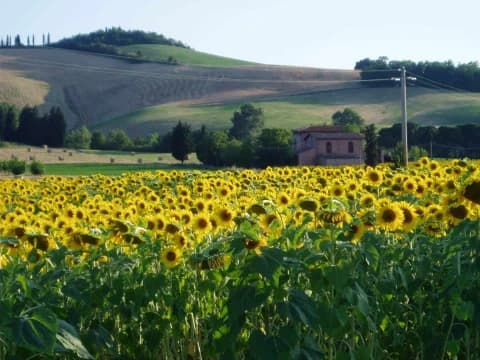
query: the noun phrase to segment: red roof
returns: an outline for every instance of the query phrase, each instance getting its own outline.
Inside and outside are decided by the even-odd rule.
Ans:
[[[313,126],[313,125],[308,127],[294,130],[295,133],[301,133],[322,132],[334,132],[345,133],[345,132],[342,126],[325,125],[321,125]]]

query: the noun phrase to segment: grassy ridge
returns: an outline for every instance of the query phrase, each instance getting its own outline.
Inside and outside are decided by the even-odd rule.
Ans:
[[[139,45],[130,45],[117,47],[120,54],[128,56],[136,56],[139,51],[142,58],[155,61],[164,61],[171,56],[178,62],[182,64],[200,66],[224,67],[253,64],[250,62],[244,61],[210,54],[189,49],[167,45],[137,44]]]
[[[359,88],[355,89],[326,91],[310,95],[293,96],[267,101],[254,101],[255,106],[259,106],[264,110],[266,127],[296,128],[315,123],[328,123],[333,113],[346,107],[350,107],[357,111],[370,123],[374,123],[380,126],[388,126],[400,120],[400,97],[398,88],[377,89],[373,88]],[[108,129],[121,126],[130,132],[147,133],[151,131],[165,132],[171,129],[177,121],[190,123],[196,129],[203,124],[212,129],[225,129],[231,126],[230,119],[234,111],[238,109],[241,103],[228,103],[209,105],[190,105],[168,104],[147,108],[98,124],[96,129]],[[451,125],[476,122],[480,117],[480,94],[460,94],[444,92],[421,88],[410,88],[408,92],[408,104],[409,120],[420,124]]]
[[[182,166],[179,162],[177,165],[155,164],[59,164],[45,164],[45,174],[48,175],[77,176],[89,176],[93,174],[100,174],[110,176],[118,176],[130,172],[138,172],[160,170],[185,170],[202,169],[203,167],[199,165],[186,165]]]

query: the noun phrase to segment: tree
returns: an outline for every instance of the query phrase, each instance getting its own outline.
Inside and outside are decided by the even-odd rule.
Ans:
[[[21,41],[20,35],[17,34],[15,37],[14,43],[15,45],[15,47],[22,47],[23,45]]]
[[[5,106],[4,108],[3,104],[0,104],[0,140],[1,142],[4,138],[5,125],[6,111]]]
[[[233,124],[232,128],[229,131],[229,136],[230,136],[239,140],[245,140],[245,139],[256,135],[263,128],[264,124],[264,119],[263,112],[261,108],[255,108],[252,104],[248,103],[241,106],[240,111],[235,111],[231,120]]]
[[[116,150],[124,150],[128,149],[132,147],[132,141],[124,130],[118,129],[114,129],[109,131],[106,137],[105,144],[105,149]]]
[[[79,149],[89,149],[91,142],[91,134],[87,127],[83,126],[81,128],[74,130],[67,134],[65,141],[65,146],[70,148]]]
[[[194,151],[193,139],[190,128],[189,124],[183,124],[182,122],[178,122],[178,124],[174,127],[172,132],[171,147],[172,156],[183,164],[185,160],[188,160],[188,154]]]
[[[106,142],[106,138],[104,134],[102,132],[98,131],[94,131],[92,134],[91,143],[91,148],[94,149],[104,149],[105,147]]]
[[[66,132],[66,123],[65,118],[63,113],[59,107],[52,107],[49,113],[46,117],[46,124],[44,127],[49,130],[44,134],[44,143],[50,146],[55,147],[61,147],[64,145]]]
[[[363,131],[365,138],[365,153],[366,157],[365,159],[365,163],[370,166],[375,166],[378,162],[378,138],[375,126],[376,125],[372,124],[365,127]]]
[[[263,129],[257,139],[256,156],[258,166],[263,167],[271,165],[292,165],[295,159],[292,144],[292,135],[291,131],[284,129]]]
[[[38,109],[34,107],[25,106],[22,110],[19,117],[19,123],[17,131],[17,140],[22,143],[34,145],[39,145],[40,140],[44,127],[41,126],[39,119]]]
[[[12,106],[8,106],[5,116],[5,117],[4,140],[9,141],[15,141],[17,140],[18,118],[16,109]]]
[[[365,122],[363,118],[355,111],[350,108],[346,108],[342,111],[335,112],[332,116],[333,125],[341,126],[351,129],[349,130],[359,131],[362,126],[363,126]]]

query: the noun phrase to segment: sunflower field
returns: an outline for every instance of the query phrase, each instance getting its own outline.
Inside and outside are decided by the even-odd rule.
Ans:
[[[479,359],[480,347],[480,163],[470,160],[438,161],[424,158],[405,169],[357,167],[288,167],[259,170],[163,171],[125,174],[121,176],[58,177],[46,176],[39,179],[5,179],[0,181],[0,359],[50,358],[79,359]]]

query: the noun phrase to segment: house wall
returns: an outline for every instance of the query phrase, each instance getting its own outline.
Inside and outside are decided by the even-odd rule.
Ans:
[[[330,142],[332,146],[331,154],[350,154],[360,156],[362,152],[361,149],[361,140],[335,140],[321,139],[317,139],[316,147],[318,154],[327,154],[327,143]],[[348,149],[348,145],[349,141],[353,143],[353,152],[349,153]]]
[[[313,148],[312,149],[304,151],[298,154],[298,165],[312,165],[316,164],[317,156],[316,150],[317,149]]]

